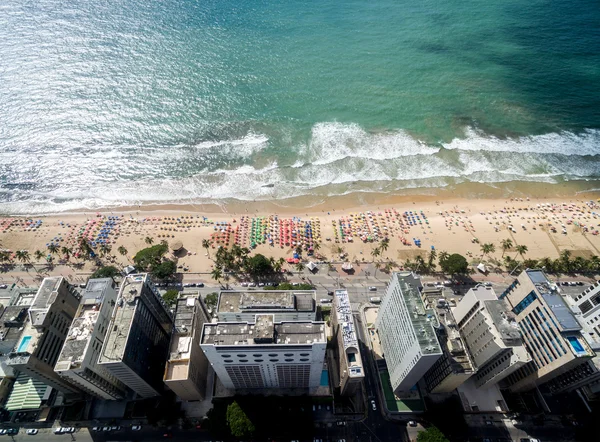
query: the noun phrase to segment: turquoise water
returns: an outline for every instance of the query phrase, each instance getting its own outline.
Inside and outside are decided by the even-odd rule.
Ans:
[[[328,386],[329,384],[329,377],[328,372],[327,370],[323,370],[321,375],[320,382],[320,386]]]
[[[585,350],[581,344],[576,337],[567,337],[567,339],[577,354],[578,353],[585,353]]]
[[[17,349],[17,353],[23,352],[26,351],[28,346],[31,339],[31,336],[26,336],[24,337],[23,337]]]
[[[156,202],[206,202],[224,199],[278,199],[300,195],[339,195],[355,191],[397,192],[409,188],[450,187],[463,182],[505,183],[516,180],[556,183],[600,177],[600,8],[595,0],[560,2],[534,0],[436,1],[256,1],[100,1],[14,0],[0,4],[0,210],[12,212],[48,211]]]

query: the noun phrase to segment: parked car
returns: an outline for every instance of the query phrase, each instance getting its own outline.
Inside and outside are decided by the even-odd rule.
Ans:
[[[109,427],[103,427],[102,430],[104,432],[108,432],[112,429]]]
[[[585,283],[581,281],[577,281],[576,284],[579,286],[583,286],[584,284]]]
[[[119,426],[113,426],[109,429],[111,429],[111,431],[117,431],[121,430],[121,427]]]
[[[142,428],[142,426],[140,425],[133,425],[131,428],[132,431],[140,431]]]
[[[62,427],[58,427],[54,429],[54,434],[63,434],[63,429]],[[5,432],[4,434],[6,434]]]
[[[37,429],[28,429],[26,432],[27,435],[34,435],[38,434],[39,430]]]
[[[375,400],[371,400],[371,404],[372,410],[375,410],[373,411],[377,410],[377,409],[376,405]]]
[[[377,287],[373,286],[371,286],[367,288],[369,289],[367,290],[372,291],[377,291]]]
[[[334,294],[334,292],[333,291],[329,291],[326,293],[330,296],[333,296]]]
[[[102,431],[102,427],[93,427],[92,430],[93,432],[97,432]]]
[[[204,287],[204,283],[200,282],[198,284],[197,282],[197,287],[201,287],[200,288]]]
[[[184,284],[184,287],[194,287],[197,285],[194,283],[188,283]]]
[[[6,289],[8,288],[7,284],[0,284],[0,289]]]
[[[346,422],[344,421],[338,421],[337,424],[339,426],[345,426],[346,424]]]
[[[66,433],[71,434],[75,432],[75,428],[73,427],[63,427],[62,429],[63,433]]]
[[[417,425],[416,421],[415,421],[412,420],[408,422],[408,425],[411,427],[416,427]]]
[[[19,433],[19,428],[9,428],[7,432],[7,435],[15,435]]]
[[[0,435],[6,435],[8,431],[7,429],[0,429]]]

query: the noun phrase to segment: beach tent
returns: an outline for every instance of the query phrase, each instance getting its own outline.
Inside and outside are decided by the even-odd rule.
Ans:
[[[477,265],[477,269],[481,272],[483,273],[487,273],[487,270],[484,264],[482,263],[481,263]]]
[[[312,261],[308,263],[306,267],[311,271],[315,271],[313,270],[317,269],[317,265],[313,262]]]
[[[175,240],[171,245],[171,249],[175,252],[176,252],[183,248],[183,244],[182,241],[178,240]]]
[[[342,266],[342,270],[346,271],[350,271],[353,270],[353,265],[349,262],[345,262]]]

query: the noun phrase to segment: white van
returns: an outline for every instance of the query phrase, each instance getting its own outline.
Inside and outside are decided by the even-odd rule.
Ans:
[[[370,296],[369,301],[374,304],[377,304],[381,303],[381,297],[371,297]]]
[[[327,304],[332,303],[332,300],[327,298],[322,298],[321,300],[320,298],[320,303],[323,304]]]

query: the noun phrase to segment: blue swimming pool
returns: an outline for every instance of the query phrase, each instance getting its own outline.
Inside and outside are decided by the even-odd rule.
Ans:
[[[577,354],[578,353],[585,353],[585,350],[579,341],[576,337],[567,337],[567,339]]]
[[[26,351],[29,343],[31,339],[31,336],[24,336],[21,341],[17,349],[17,352],[22,352]]]
[[[328,372],[327,370],[323,370],[321,375],[320,384],[322,386],[328,386],[329,384],[329,379]]]

